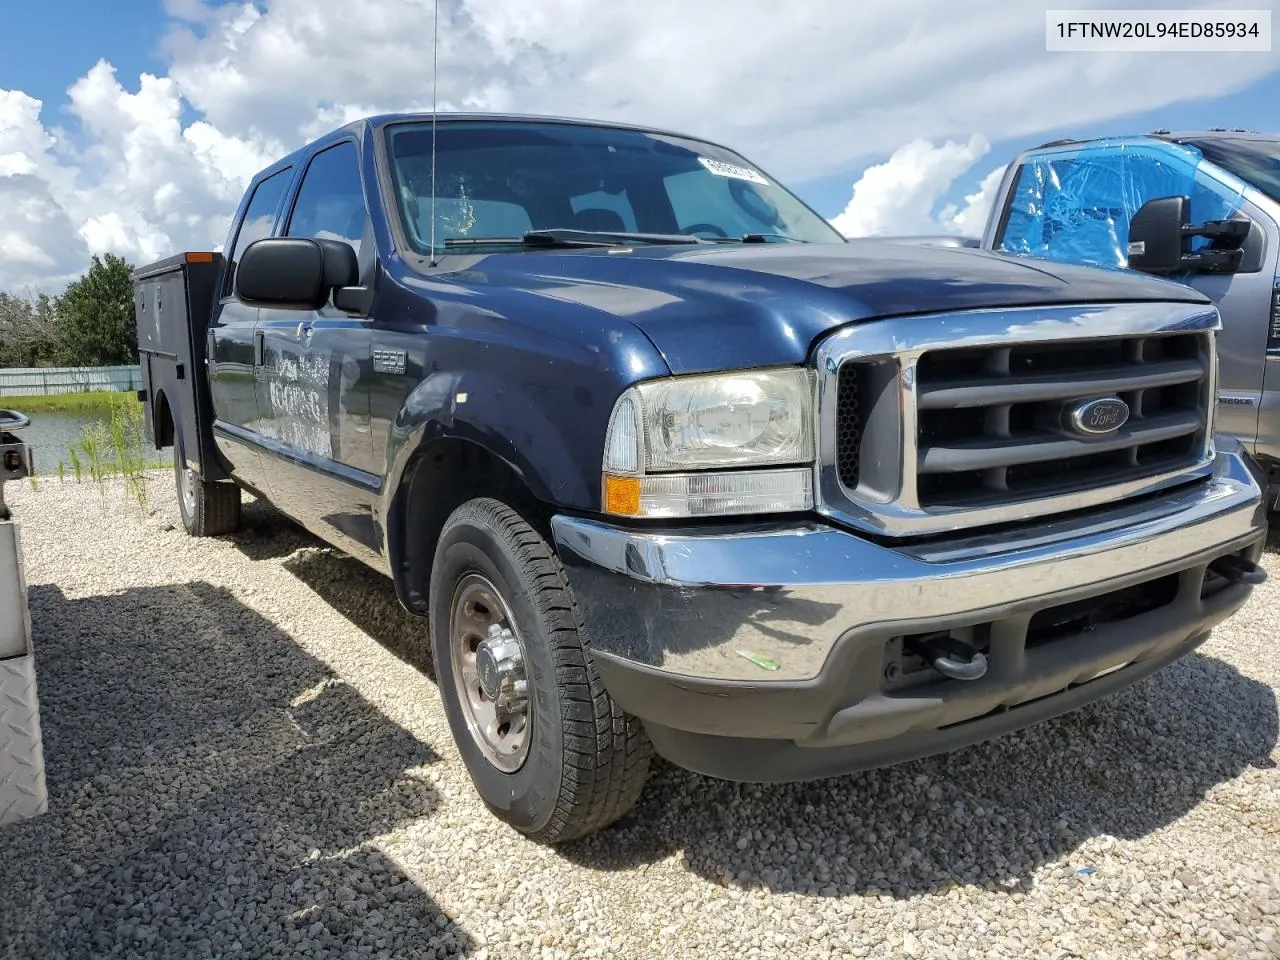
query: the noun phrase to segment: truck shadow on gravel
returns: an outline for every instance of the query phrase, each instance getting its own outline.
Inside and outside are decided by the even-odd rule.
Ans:
[[[951,754],[834,779],[801,784],[745,785],[704,778],[659,761],[637,808],[610,830],[558,848],[565,858],[595,869],[623,869],[659,861],[679,851],[687,868],[721,885],[832,896],[883,894],[902,897],[941,892],[959,883],[1015,893],[1031,887],[1033,871],[1048,861],[1069,856],[1068,873],[1089,863],[1075,850],[1091,839],[1137,839],[1173,822],[1204,800],[1207,791],[1253,766],[1268,767],[1280,728],[1274,691],[1215,658],[1194,652],[1127,690],[1061,718]]]
[[[411,614],[400,604],[391,580],[357,560],[318,543],[315,549],[301,550],[282,561],[283,567],[322,597],[328,605],[390,652],[435,682],[436,678],[430,648],[427,620]]]
[[[253,561],[275,560],[324,599],[327,604],[389,651],[435,681],[426,621],[407,612],[399,603],[391,580],[357,560],[331,547],[266,503],[246,497],[242,512],[241,530],[229,537],[236,548]]]
[[[326,545],[303,527],[279,512],[268,503],[242,492],[241,527],[227,538],[235,547],[249,559],[256,562],[286,557],[300,548]]]
[[[0,863],[0,923],[10,955],[88,956],[113,952],[170,956],[344,954],[361,947],[402,957],[458,956],[471,952],[474,941],[373,844],[376,837],[400,824],[433,814],[438,799],[419,769],[439,758],[267,621],[220,588],[198,582],[69,600],[55,586],[31,586],[29,598],[37,654],[50,809],[45,816],[5,829]]]

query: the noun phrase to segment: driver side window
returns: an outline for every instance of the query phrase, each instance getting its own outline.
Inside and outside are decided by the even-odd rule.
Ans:
[[[254,191],[236,235],[226,268],[223,295],[229,295],[234,288],[234,273],[242,253],[254,241],[270,237],[276,216],[293,171],[292,167],[288,167],[261,181]]]
[[[339,240],[350,244],[359,256],[368,218],[365,206],[355,145],[349,140],[318,153],[307,167],[286,231],[286,236]]]

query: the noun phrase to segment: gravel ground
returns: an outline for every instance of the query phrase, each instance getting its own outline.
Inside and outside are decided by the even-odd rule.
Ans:
[[[1271,582],[1206,646],[1132,689],[1065,718],[948,756],[826,782],[764,787],[719,783],[660,763],[635,813],[607,832],[556,850],[530,844],[492,818],[478,802],[453,747],[434,682],[422,671],[423,628],[397,607],[389,581],[323,546],[261,504],[246,505],[246,529],[234,538],[196,542],[180,531],[169,478],[157,478],[145,516],[118,491],[49,481],[5,490],[22,518],[52,807],[46,816],[0,830],[0,956],[646,957],[1280,957],[1280,773],[1276,772],[1280,654],[1273,627],[1280,586]]]

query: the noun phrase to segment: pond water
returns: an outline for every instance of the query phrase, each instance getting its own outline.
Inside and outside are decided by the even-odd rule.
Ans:
[[[39,411],[28,414],[32,423],[20,432],[20,438],[32,446],[35,471],[36,475],[56,475],[60,462],[66,475],[71,476],[73,472],[69,449],[80,441],[86,427],[100,422],[105,428],[110,422],[110,412],[106,408],[94,410],[59,411]],[[148,464],[160,460],[172,464],[172,447],[159,452],[145,439],[143,453]],[[77,451],[83,466],[85,462],[84,455]]]

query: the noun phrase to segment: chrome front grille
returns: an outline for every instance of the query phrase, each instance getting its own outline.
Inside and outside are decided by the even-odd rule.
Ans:
[[[830,337],[819,349],[820,509],[862,528],[891,535],[935,533],[1086,508],[1153,491],[1206,475],[1213,458],[1212,417],[1215,390],[1217,310],[1209,306],[1173,303],[1136,303],[982,311],[889,319],[847,329]],[[1129,417],[1120,427],[1093,434],[1082,417],[1095,411],[1115,417],[1125,408]]]
[[[1110,485],[1199,462],[1205,441],[1210,344],[1208,334],[1186,333],[1100,340],[1081,340],[926,352],[916,365],[917,435],[917,494],[921,506],[965,506]],[[1128,420],[1114,432],[1089,437],[1072,428],[1070,411],[1084,402],[1103,398],[1120,400],[1128,410]]]

